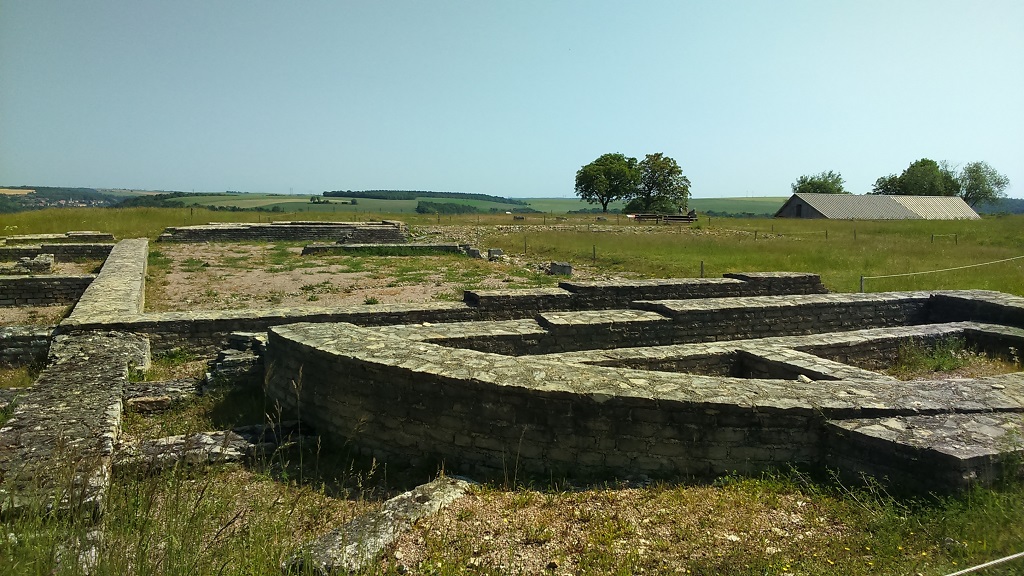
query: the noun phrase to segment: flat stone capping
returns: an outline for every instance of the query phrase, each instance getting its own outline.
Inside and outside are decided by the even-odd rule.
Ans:
[[[560,288],[536,288],[532,289],[482,290],[470,290],[464,291],[463,300],[467,305],[484,310],[521,309],[533,310],[564,309],[574,306],[573,295],[569,292]]]
[[[73,231],[61,234],[42,234],[20,235],[0,237],[0,244],[4,244],[8,246],[19,244],[36,244],[44,242],[55,243],[61,243],[65,242],[78,243],[112,242],[115,240],[113,234],[94,231]]]
[[[1024,343],[1024,329],[972,322],[959,322],[837,332],[802,336],[781,336],[708,343],[698,343],[648,347],[627,347],[609,350],[591,350],[537,355],[532,358],[561,362],[661,371],[734,376],[738,364],[747,364],[748,372],[752,361],[774,364],[774,369],[758,371],[772,373],[771,377],[792,379],[802,375],[814,380],[847,380],[895,381],[895,379],[867,368],[887,368],[895,358],[900,344],[911,340],[925,342],[951,336],[964,336],[969,345],[977,345],[993,354],[1005,353],[1009,346],[1021,347]],[[737,353],[745,354],[743,358],[736,357]]]
[[[442,477],[386,501],[381,509],[355,519],[320,538],[307,544],[284,565],[285,572],[323,575],[358,572],[368,568],[381,552],[421,518],[434,514],[467,493],[471,484],[461,479]]]
[[[405,226],[399,221],[382,221],[380,222],[284,222],[262,223],[216,223],[179,227],[169,227],[159,236],[158,241],[163,242],[256,241],[273,241],[306,240],[336,241],[340,243],[404,243],[406,239]]]
[[[142,313],[144,304],[144,288],[148,251],[148,239],[127,239],[117,243],[111,251],[98,275],[81,297],[69,316],[60,325],[68,327],[92,323],[112,322],[137,316]]]
[[[1024,452],[1024,415],[1017,413],[970,413],[855,419],[828,422],[830,434],[828,464],[842,471],[846,477],[855,479],[863,475],[888,478],[893,482],[910,489],[925,491],[936,484],[961,487],[977,484],[990,484],[1002,478],[1020,474],[1020,462]]]
[[[412,341],[442,341],[447,343],[456,340],[464,340],[512,336],[518,337],[547,335],[547,331],[536,320],[516,320],[480,322],[462,322],[428,323],[406,325],[386,326],[380,328],[382,333],[393,334]]]
[[[417,255],[437,253],[451,253],[462,254],[466,251],[464,246],[456,243],[389,243],[367,244],[311,244],[304,247],[301,255],[340,253],[356,253],[390,255]]]
[[[898,382],[886,378],[818,381],[717,377],[572,364],[553,358],[513,357],[438,346],[427,342],[403,340],[393,331],[340,324],[299,324],[272,328],[266,358],[274,367],[268,380],[268,393],[284,405],[286,415],[295,408],[322,433],[339,436],[367,454],[416,464],[435,457],[443,460],[447,468],[482,477],[502,477],[513,463],[524,475],[591,477],[626,476],[641,473],[657,477],[708,476],[736,470],[747,473],[797,463],[823,464],[827,459],[828,420],[978,413],[1018,413],[1024,411],[1024,373],[965,380]],[[944,444],[919,456],[938,467],[939,453],[967,457],[970,448]],[[950,484],[949,476],[936,476],[934,489],[958,489],[970,480]]]
[[[340,307],[285,307],[262,310],[245,309],[208,311],[150,313],[108,322],[101,318],[95,324],[80,323],[73,326],[77,330],[107,327],[149,335],[154,351],[161,352],[180,347],[186,347],[201,353],[215,353],[224,347],[232,332],[265,332],[272,326],[300,321],[317,322],[350,322],[362,325],[392,325],[413,322],[438,323],[480,318],[479,312],[459,302],[435,302],[431,303],[360,305]]]
[[[650,300],[699,299],[750,296],[809,294],[823,294],[827,291],[816,274],[783,272],[779,273],[755,273],[729,275],[737,277],[710,279],[688,278],[606,281],[561,281],[556,289],[514,290],[477,290],[464,292],[464,301],[471,306],[489,310],[513,307],[535,310],[598,309],[629,308],[634,301]]]
[[[671,323],[669,318],[656,312],[641,310],[608,310],[606,311],[555,312],[546,312],[538,315],[538,323],[545,328],[554,329],[565,329],[577,326],[597,327],[635,323]]]
[[[23,509],[60,510],[96,517],[101,513],[110,477],[110,467],[115,441],[120,431],[122,390],[127,382],[128,367],[146,367],[148,360],[148,342],[131,334],[98,332],[85,335],[65,335],[56,337],[50,352],[50,361],[33,385],[20,394],[11,418],[0,429],[0,513]]]

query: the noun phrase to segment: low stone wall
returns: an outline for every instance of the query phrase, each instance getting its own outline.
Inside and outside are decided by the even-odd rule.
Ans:
[[[808,354],[780,347],[784,343],[810,345],[817,336],[777,338],[775,344],[740,352],[740,362],[774,378],[810,374],[822,380],[711,377],[603,367],[567,362],[564,355],[519,358],[437,346],[417,337],[417,328],[365,328],[343,324],[297,324],[272,328],[267,348],[268,394],[284,406],[284,418],[296,417],[378,459],[414,463],[438,463],[448,470],[483,478],[528,477],[608,478],[644,474],[656,477],[705,477],[732,471],[747,473],[796,464],[837,464],[845,474],[892,469],[894,483],[921,470],[936,470],[914,486],[929,490],[950,490],[993,479],[989,471],[1005,457],[1006,449],[1000,447],[1009,428],[984,423],[978,418],[1024,423],[1024,373],[972,380],[899,382],[885,376],[831,364]],[[930,440],[926,429],[915,432],[915,417],[942,420],[941,433]],[[879,437],[904,443],[886,450],[870,449]],[[839,333],[831,345],[866,337]],[[904,432],[887,436],[879,431],[882,424]],[[856,437],[849,445],[836,438],[842,432]],[[920,335],[942,329],[907,329]]]
[[[695,342],[724,341],[920,324],[928,317],[928,293],[892,293],[883,295],[836,294],[822,295],[776,296],[634,303],[640,309],[551,312],[536,314],[536,324],[543,331],[506,331],[487,336],[479,333],[487,324],[464,336],[457,335],[464,328],[453,327],[452,339],[446,339],[447,345],[507,355],[542,354],[597,349],[662,346]],[[444,330],[443,326],[429,329]]]
[[[45,275],[41,276],[0,276],[0,307],[31,306],[45,306],[61,304],[70,304],[77,301],[96,277],[92,275],[80,275],[60,276]]]
[[[148,251],[148,239],[128,239],[117,243],[111,251],[99,273],[83,294],[67,319],[61,323],[61,327],[72,328],[93,324],[113,323],[137,316],[142,313],[144,305],[144,288]]]
[[[0,326],[0,367],[41,366],[47,357],[53,328],[49,327],[29,326]]]
[[[72,231],[61,234],[42,234],[20,235],[0,237],[0,245],[12,246],[15,245],[49,243],[102,243],[113,242],[114,238],[112,234],[93,231]]]
[[[145,366],[148,358],[145,340],[129,334],[95,333],[87,335],[57,336],[51,348],[49,362],[33,386],[20,393],[16,399],[14,412],[0,430],[0,513],[7,513],[21,509],[44,510],[51,506],[56,510],[87,517],[98,517],[102,510],[110,476],[110,466],[121,420],[122,391],[127,382],[128,366]]]
[[[370,243],[374,244],[401,243],[406,241],[404,224],[396,221],[376,222],[293,222],[214,224],[180,227],[169,227],[157,240],[161,242],[263,241],[287,241],[308,240],[332,241],[349,244]]]
[[[319,430],[345,438],[369,455],[411,463],[444,462],[445,468],[483,478],[499,478],[509,475],[586,478],[645,474],[658,477],[708,476],[735,470],[752,472],[791,462],[813,462],[819,458],[817,433],[809,432],[818,416],[812,408],[781,410],[760,404],[756,409],[738,402],[690,402],[692,390],[659,374],[518,360],[502,356],[419,344],[410,348],[398,340],[353,326],[300,324],[272,329],[268,346],[268,393],[285,406],[287,418],[296,411]],[[655,398],[649,392],[660,385],[666,390]],[[357,351],[348,346],[360,341],[368,345]],[[713,389],[712,379],[704,379],[706,391]],[[349,374],[343,381],[333,375]]]
[[[991,291],[977,290],[967,290],[939,293],[934,295],[934,303],[930,308],[932,322],[946,322],[968,320],[1005,324],[1015,326],[1024,326],[1024,297]]]
[[[636,301],[651,300],[701,299],[752,296],[811,294],[828,293],[817,274],[776,272],[771,273],[726,274],[724,278],[684,278],[649,280],[604,281],[584,282],[568,281],[560,282],[558,288],[527,290],[478,290],[465,292],[464,301],[473,306],[487,310],[499,310],[511,308],[539,311],[550,310],[584,310],[628,308]]]
[[[460,254],[465,253],[468,247],[455,243],[402,243],[394,244],[388,243],[366,244],[311,244],[304,247],[301,253],[302,255],[325,254],[358,254],[396,256],[428,255],[442,253],[451,253]]]
[[[81,321],[74,325],[76,330],[94,329],[102,327],[144,334],[150,338],[154,351],[158,353],[184,347],[201,354],[212,354],[224,348],[232,332],[265,332],[273,326],[298,322],[350,322],[362,325],[374,326],[412,322],[438,323],[480,318],[475,310],[460,303],[440,302],[421,304],[364,305],[337,308],[311,307],[279,308],[259,311],[247,310],[235,310],[153,313],[114,320]]]
[[[0,246],[0,261],[15,261],[21,258],[33,258],[41,254],[53,254],[55,262],[69,262],[85,260],[104,260],[108,255],[114,244],[98,243],[78,243],[50,244],[6,246]]]

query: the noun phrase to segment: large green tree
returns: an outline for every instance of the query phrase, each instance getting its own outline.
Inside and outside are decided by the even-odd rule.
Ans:
[[[647,154],[638,166],[639,174],[639,184],[631,197],[628,209],[645,212],[674,212],[680,209],[685,210],[687,205],[691,183],[675,160],[661,153]]]
[[[927,158],[923,158],[910,164],[899,176],[893,175],[882,177],[876,180],[872,193],[877,194],[931,196],[951,196],[958,195],[960,187],[956,171],[945,162],[940,163]]]
[[[946,162],[936,162],[925,157],[912,163],[898,176],[894,174],[877,178],[871,194],[921,195],[926,196],[959,196],[972,207],[980,203],[991,202],[1005,197],[1005,190],[1009,185],[1008,178],[983,161],[969,163],[958,171]]]
[[[793,193],[847,194],[850,193],[843,188],[844,181],[840,173],[829,170],[818,174],[800,176],[791,186]]]
[[[948,167],[945,162],[940,164],[926,157],[912,163],[900,176],[900,193],[906,195],[931,196],[951,196],[956,195],[959,189],[954,170]]]
[[[632,197],[636,190],[639,180],[639,172],[636,158],[627,157],[620,153],[609,153],[601,156],[592,162],[580,168],[577,172],[575,182],[575,193],[583,200],[593,204],[600,204],[604,212],[607,212],[608,206],[611,202]]]
[[[973,207],[982,202],[993,202],[1006,196],[1005,190],[1009,185],[1008,177],[998,172],[984,161],[967,163],[958,175],[959,189],[959,196],[969,205]]]

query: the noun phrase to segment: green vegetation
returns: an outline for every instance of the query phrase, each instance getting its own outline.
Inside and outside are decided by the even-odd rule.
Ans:
[[[608,153],[577,170],[575,181],[575,194],[586,202],[600,205],[604,213],[613,202],[627,201],[626,210],[632,212],[643,212],[676,213],[679,208],[686,209],[690,183],[675,160],[660,153],[647,154],[643,161],[617,153]]]
[[[843,188],[843,179],[840,173],[829,170],[820,174],[800,176],[791,186],[793,193],[812,193],[847,194],[850,193]]]
[[[706,277],[718,277],[727,272],[764,271],[817,272],[831,291],[858,292],[861,276],[877,276],[953,268],[1021,256],[1024,243],[1024,220],[1019,215],[972,221],[833,222],[829,221],[749,219],[713,219],[709,226],[705,220],[689,227],[663,226],[650,233],[634,233],[637,225],[625,224],[592,231],[579,227],[572,231],[531,230],[519,231],[494,231],[484,237],[480,244],[504,249],[508,254],[522,254],[525,241],[528,257],[540,261],[565,261],[592,266],[599,271],[651,277],[699,277],[702,261]],[[866,291],[942,289],[991,289],[1024,296],[1024,284],[1020,280],[1024,265],[1024,259],[985,266],[924,275],[865,280]],[[958,235],[954,245],[952,234]]]
[[[993,204],[1005,197],[1005,190],[1009,185],[1009,179],[985,162],[981,161],[968,163],[959,171],[945,161],[938,163],[926,157],[912,163],[899,175],[892,174],[878,178],[873,187],[873,194],[890,194],[936,196],[959,196],[972,207],[981,204]]]
[[[36,371],[28,367],[20,367],[14,368],[0,367],[0,389],[20,388],[30,386],[34,381],[36,375]]]
[[[931,377],[936,373],[951,373],[956,376],[967,377],[1017,372],[1021,370],[1020,361],[1014,348],[1010,349],[1011,357],[1006,359],[993,358],[970,347],[963,337],[953,336],[939,339],[935,342],[927,343],[912,340],[900,345],[895,364],[887,373],[902,380]]]
[[[450,192],[422,191],[388,190],[339,191],[324,192],[323,197],[330,197],[365,198],[371,199],[392,200],[419,200],[425,198],[440,198],[461,200],[478,201],[488,203],[519,205],[525,205],[524,201],[520,199],[499,197],[485,194]]]

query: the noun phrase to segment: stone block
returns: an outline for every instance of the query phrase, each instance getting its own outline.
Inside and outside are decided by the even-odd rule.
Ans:
[[[547,273],[551,275],[558,275],[571,276],[573,271],[572,265],[567,262],[551,262],[548,267]]]

